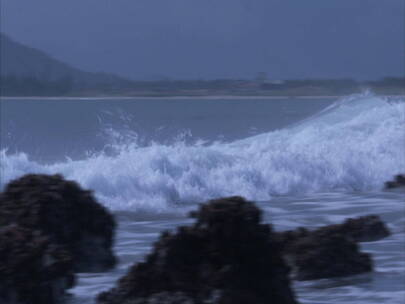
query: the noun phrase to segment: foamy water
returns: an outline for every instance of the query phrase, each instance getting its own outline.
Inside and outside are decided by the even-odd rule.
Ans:
[[[255,200],[270,200],[273,196],[298,193],[309,193],[331,191],[367,191],[380,189],[383,183],[395,174],[405,171],[405,103],[401,101],[388,101],[379,97],[368,95],[341,100],[317,115],[287,128],[228,143],[195,144],[189,145],[180,141],[171,145],[153,144],[141,147],[135,142],[115,145],[113,155],[99,153],[82,160],[70,160],[48,164],[41,164],[31,160],[26,153],[10,154],[3,151],[1,156],[2,184],[25,173],[32,172],[52,173],[59,172],[69,179],[74,179],[87,188],[93,189],[97,197],[112,210],[139,210],[155,212],[167,212],[180,206],[220,196],[239,195]]]
[[[301,304],[339,304],[343,303],[352,304],[375,304],[379,303],[396,304],[403,304],[405,300],[405,249],[405,211],[404,198],[405,192],[381,192],[363,193],[354,192],[348,193],[340,192],[278,197],[266,202],[258,202],[259,207],[264,211],[264,220],[273,224],[278,231],[293,229],[299,226],[314,227],[342,222],[345,218],[361,216],[367,214],[379,214],[388,225],[392,232],[391,236],[377,242],[361,243],[361,250],[372,254],[374,262],[374,272],[346,277],[293,283],[297,298]],[[72,290],[73,296],[71,304],[92,303],[97,294],[112,287],[134,262],[142,262],[146,254],[150,252],[152,244],[158,237],[161,231],[175,228],[180,225],[188,225],[193,221],[179,214],[168,216],[144,216],[137,213],[121,212],[117,214],[120,223],[115,248],[119,258],[119,266],[111,272],[99,274],[80,274],[78,285]]]
[[[310,227],[340,222],[346,218],[374,213],[382,216],[393,232],[392,236],[381,241],[363,244],[362,249],[374,255],[375,271],[369,274],[339,279],[294,283],[300,303],[325,304],[329,303],[372,304],[376,303],[405,304],[405,255],[405,209],[404,192],[382,192],[383,183],[397,174],[405,171],[405,100],[390,100],[370,94],[364,94],[340,99],[316,115],[269,132],[232,141],[187,141],[181,136],[169,143],[153,142],[145,145],[137,140],[138,135],[129,129],[121,130],[107,127],[111,140],[108,145],[108,152],[92,152],[86,158],[41,162],[33,159],[29,153],[1,151],[1,188],[10,180],[27,173],[61,173],[68,179],[76,180],[85,188],[92,189],[99,200],[117,215],[119,222],[116,249],[120,262],[115,271],[99,274],[81,274],[79,284],[73,290],[72,303],[92,303],[96,294],[111,287],[132,263],[142,260],[161,231],[191,222],[185,216],[186,211],[196,208],[196,203],[219,196],[240,195],[257,202],[265,211],[265,220],[275,225],[276,230],[291,229],[300,225]],[[268,113],[268,120],[276,119],[277,113]]]

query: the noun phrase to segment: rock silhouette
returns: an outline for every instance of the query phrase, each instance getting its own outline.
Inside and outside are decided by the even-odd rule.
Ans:
[[[277,232],[277,238],[280,242],[280,246],[284,247],[302,238],[319,234],[327,235],[338,234],[348,238],[356,242],[365,242],[376,241],[389,236],[392,233],[378,215],[367,215],[356,218],[348,218],[341,224],[328,225],[312,230],[302,227],[292,230],[281,232]]]
[[[301,238],[285,247],[283,254],[293,270],[293,278],[299,280],[313,280],[317,279],[337,277],[353,275],[372,271],[373,267],[371,256],[369,254],[360,252],[358,245],[355,241],[342,235],[334,233],[322,232]]]
[[[385,184],[385,188],[388,189],[392,189],[396,188],[405,187],[405,175],[401,174],[395,176],[393,181],[387,181]]]
[[[357,242],[366,242],[379,240],[390,235],[390,231],[379,217],[375,215],[369,215],[356,218],[350,218],[346,220],[341,224],[330,225],[313,230],[312,231],[301,227],[291,231],[279,232],[276,235],[279,245],[286,260],[293,270],[293,278],[300,280],[309,280],[353,275],[371,271],[373,267],[370,255],[360,252]]]
[[[211,303],[226,304],[262,304],[273,303],[288,304],[296,303],[289,281],[289,269],[282,258],[277,244],[273,239],[271,226],[261,223],[261,211],[252,203],[240,197],[230,197],[210,201],[200,206],[199,210],[190,215],[197,219],[194,225],[186,227],[179,227],[175,233],[165,232],[155,244],[153,249],[144,262],[133,265],[127,274],[120,279],[116,287],[98,296],[98,303],[107,304],[144,304],[149,303],[176,304],[180,303],[189,304]]]
[[[16,225],[5,226],[0,228],[0,304],[51,304],[62,303],[65,296],[65,290],[73,286],[74,280],[72,258],[69,253],[61,247],[53,245],[47,237],[43,236],[40,232],[20,227]]]
[[[64,180],[60,175],[29,174],[10,182],[0,196],[0,227],[11,224],[17,224],[31,230],[37,230],[49,238],[52,243],[64,246],[71,253],[75,270],[83,272],[104,270],[114,266],[115,258],[112,251],[112,246],[114,237],[115,223],[113,216],[94,199],[91,192],[81,189],[77,182]]]

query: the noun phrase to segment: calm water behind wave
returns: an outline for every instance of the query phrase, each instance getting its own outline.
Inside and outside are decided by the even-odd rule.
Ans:
[[[139,146],[147,146],[153,142],[161,144],[172,144],[179,140],[194,142],[198,140],[209,141],[230,141],[282,128],[316,113],[334,102],[333,99],[234,99],[143,99],[85,99],[81,100],[57,98],[58,99],[0,98],[0,127],[1,149],[7,148],[10,153],[25,152],[34,160],[47,162],[65,160],[67,156],[72,159],[85,159],[89,153],[107,151],[112,144],[124,144],[135,141]]]
[[[60,173],[95,191],[97,198],[117,215],[119,222],[116,249],[120,262],[119,267],[111,272],[99,274],[81,274],[78,286],[72,290],[74,303],[90,303],[96,294],[111,287],[133,262],[142,260],[161,231],[191,222],[184,216],[188,211],[196,208],[197,203],[210,198],[229,195],[242,195],[249,199],[256,200],[265,211],[265,218],[279,230],[290,229],[301,225],[311,227],[340,222],[346,218],[373,213],[381,215],[394,232],[392,236],[378,242],[364,243],[361,248],[374,255],[376,270],[370,274],[340,279],[314,281],[294,284],[301,303],[345,303],[362,304],[387,303],[404,304],[405,201],[403,192],[381,192],[382,184],[396,173],[405,172],[405,104],[403,100],[389,100],[373,95],[349,96],[339,101],[327,100],[114,100],[86,101],[52,100],[1,100],[1,167],[0,186],[17,177],[30,172]]]

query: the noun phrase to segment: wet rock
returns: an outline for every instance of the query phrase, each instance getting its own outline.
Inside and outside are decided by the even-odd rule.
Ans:
[[[313,230],[309,230],[302,227],[290,231],[278,232],[276,237],[280,243],[280,246],[284,247],[303,238],[317,234],[327,235],[338,234],[351,239],[356,242],[365,242],[376,241],[387,237],[391,234],[389,229],[379,216],[375,215],[368,215],[355,218],[346,219],[342,224],[335,224],[326,226]]]
[[[395,176],[393,181],[387,181],[385,184],[385,188],[388,189],[392,189],[396,188],[405,187],[405,175],[401,174]]]
[[[4,227],[0,228],[0,304],[51,304],[62,303],[65,298],[65,290],[73,286],[74,280],[72,258],[68,252],[60,247],[51,244],[48,238],[44,237],[40,232],[31,230],[14,225]]]
[[[165,232],[155,244],[153,250],[142,263],[135,264],[124,277],[120,279],[116,287],[99,295],[98,304],[150,304],[154,303],[169,304],[181,303],[188,304],[216,303],[221,304],[263,304],[274,303],[285,304],[296,303],[289,281],[289,270],[281,256],[277,243],[272,240],[272,226],[261,224],[261,212],[254,204],[238,196],[210,201],[200,206],[199,210],[191,215],[197,219],[194,225],[186,227],[179,227],[175,233]]]
[[[124,303],[129,304],[195,304],[196,302],[190,297],[181,292],[161,292],[163,293],[158,293],[145,298],[139,298]]]
[[[101,205],[94,199],[91,192],[82,189],[76,182],[64,180],[61,175],[43,175],[29,174],[9,183],[0,197],[0,227],[14,223],[33,230],[38,230],[49,238],[53,243],[65,246],[68,251],[72,254],[75,270],[83,272],[104,270],[113,266],[116,261],[112,252],[115,224],[113,216]]]
[[[340,234],[349,238],[357,242],[365,242],[376,241],[387,237],[391,234],[388,228],[378,215],[369,215],[356,218],[350,218],[344,221],[344,223],[322,227],[314,231],[315,233],[332,234]]]
[[[308,280],[334,277],[347,276],[367,272],[372,270],[372,262],[371,258],[368,254],[360,252],[356,242],[362,242],[375,241],[381,239],[390,235],[390,231],[379,217],[375,215],[369,215],[356,218],[350,218],[346,220],[341,224],[330,225],[313,230],[312,231],[301,227],[291,231],[278,232],[275,237],[288,263],[293,269],[294,278],[301,280]]]
[[[371,271],[373,267],[371,258],[369,254],[360,252],[357,243],[352,239],[340,234],[322,231],[301,238],[285,247],[283,253],[288,263],[293,268],[293,277],[298,280],[312,280],[316,279],[338,277],[358,274]]]
[[[275,232],[274,237],[274,238],[282,252],[283,253],[287,247],[306,237],[310,236],[312,232],[309,230],[305,228],[301,227],[297,228],[298,229],[279,232]]]

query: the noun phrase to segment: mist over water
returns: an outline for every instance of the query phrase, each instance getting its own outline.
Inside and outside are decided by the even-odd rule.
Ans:
[[[253,200],[267,201],[275,196],[321,192],[350,191],[379,191],[386,180],[391,179],[393,175],[405,171],[405,101],[400,99],[390,100],[370,94],[362,94],[342,99],[304,120],[292,122],[287,126],[257,135],[231,140],[190,140],[190,135],[173,135],[171,142],[138,142],[139,135],[129,128],[117,130],[110,126],[105,126],[111,142],[99,151],[90,153],[84,158],[44,162],[33,160],[27,152],[10,153],[5,146],[1,155],[1,187],[10,180],[27,173],[62,173],[66,178],[76,180],[86,188],[93,189],[101,202],[113,210],[144,211],[150,213],[172,213],[210,198],[233,195],[241,195]],[[276,120],[278,113],[268,112],[268,121]]]

